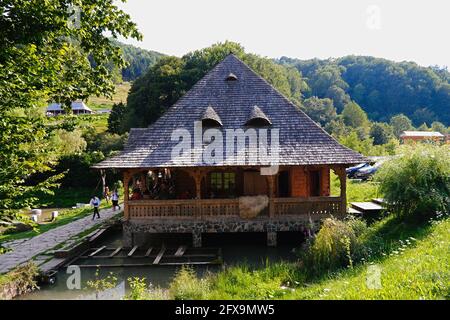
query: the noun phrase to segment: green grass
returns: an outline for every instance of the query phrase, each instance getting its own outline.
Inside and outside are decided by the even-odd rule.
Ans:
[[[126,103],[127,98],[129,90],[131,87],[131,83],[127,82],[123,82],[125,83],[116,84],[116,91],[113,95],[111,100],[105,97],[97,97],[93,96],[88,99],[87,104],[90,108],[94,110],[107,109],[111,109],[113,104],[121,102]]]
[[[92,114],[90,115],[82,115],[78,116],[78,119],[81,120],[81,125],[92,125],[95,129],[97,133],[102,133],[108,130],[108,120],[109,114]]]
[[[212,274],[200,280],[193,273],[181,272],[173,281],[179,285],[172,285],[169,291],[171,298],[224,299],[450,299],[450,219],[426,224],[419,224],[412,222],[405,222],[393,217],[388,217],[371,226],[365,236],[366,245],[375,250],[367,263],[356,262],[354,269],[345,268],[313,278],[307,275],[301,266],[301,262],[268,264],[263,268],[253,270],[244,265],[232,267],[216,274]],[[367,285],[368,266],[375,265],[381,272],[381,289],[371,289]]]
[[[423,239],[411,240],[409,246],[407,241],[398,244],[398,250],[394,250],[384,258],[380,258],[374,262],[381,272],[381,289],[371,289],[366,285],[367,271],[367,265],[362,265],[352,270],[346,270],[316,284],[296,289],[295,292],[289,294],[285,298],[302,299],[450,299],[450,220],[448,219],[430,227],[428,231],[421,230],[428,233]]]
[[[50,208],[70,208],[76,205],[76,203],[85,203],[89,202],[93,192],[92,188],[60,188],[54,190],[55,194],[53,195],[40,195],[39,200],[41,205]],[[101,186],[100,189],[101,192]]]
[[[371,201],[372,199],[381,197],[377,183],[370,181],[361,181],[361,182],[351,179],[347,179],[347,202],[354,202]],[[340,183],[338,177],[333,173],[331,173],[330,178],[330,187],[331,195],[339,196],[340,192]]]

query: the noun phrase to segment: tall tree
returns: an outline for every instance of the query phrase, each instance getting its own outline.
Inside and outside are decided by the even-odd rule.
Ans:
[[[393,128],[394,133],[396,137],[399,137],[402,132],[405,131],[410,130],[414,128],[411,121],[408,117],[403,114],[399,114],[394,116],[390,119],[390,124]]]
[[[367,115],[364,111],[358,104],[354,102],[349,102],[344,108],[342,112],[343,119],[345,124],[354,128],[362,127],[366,127],[368,124],[368,119]]]
[[[52,169],[49,155],[53,152],[48,142],[55,129],[70,127],[70,123],[49,123],[40,115],[30,112],[50,100],[62,102],[68,108],[72,100],[87,98],[91,95],[111,95],[114,88],[111,74],[107,67],[111,62],[121,68],[125,65],[119,48],[115,47],[105,35],[142,38],[129,16],[117,7],[113,0],[91,0],[87,1],[69,0],[4,0],[0,4],[0,144],[0,217],[14,210],[33,205],[36,201],[34,194],[39,191],[49,191],[59,176],[54,176],[40,183],[30,185],[26,183],[30,175]]]
[[[108,118],[108,129],[109,133],[122,134],[124,130],[123,129],[121,124],[123,121],[125,115],[126,109],[126,105],[122,102],[118,103],[113,104],[111,111]]]
[[[336,110],[333,105],[333,101],[330,98],[320,99],[316,97],[312,97],[304,100],[302,108],[309,117],[313,120],[317,122],[321,125],[324,126],[337,118]]]
[[[434,121],[431,125],[431,129],[434,131],[440,132],[440,133],[444,134],[448,133],[448,128],[440,122],[436,121]]]
[[[388,143],[390,139],[394,138],[393,131],[393,130],[391,126],[385,123],[379,123],[377,122],[372,124],[370,131],[370,137],[374,139],[373,140],[374,145],[380,145]]]

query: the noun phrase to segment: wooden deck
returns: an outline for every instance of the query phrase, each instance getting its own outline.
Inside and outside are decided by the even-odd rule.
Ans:
[[[76,259],[79,263],[78,265],[82,268],[115,267],[157,266],[172,265],[199,265],[220,264],[222,260],[221,254],[221,250],[217,248],[193,248],[183,245],[176,247],[167,247],[163,245],[159,248],[134,246],[129,253],[121,247],[110,247],[90,248]]]

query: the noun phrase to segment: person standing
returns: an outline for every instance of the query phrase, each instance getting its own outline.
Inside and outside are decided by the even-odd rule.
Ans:
[[[117,206],[120,211],[120,207],[118,203],[119,201],[119,196],[117,190],[114,190],[111,196],[112,201],[113,211],[117,210],[116,209]]]
[[[110,196],[110,191],[108,186],[106,186],[104,192],[104,197],[107,203],[108,204],[109,204]]]
[[[97,196],[93,196],[90,201],[90,205],[93,206],[94,212],[93,210],[93,215],[92,220],[94,220],[96,216],[100,219],[99,210],[100,202],[101,202],[99,198]]]

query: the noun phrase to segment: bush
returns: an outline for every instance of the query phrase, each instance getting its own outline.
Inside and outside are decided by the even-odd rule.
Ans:
[[[173,280],[170,285],[169,290],[171,297],[176,300],[197,300],[206,298],[210,290],[210,286],[208,278],[198,279],[193,268],[185,266],[183,266],[176,274]]]
[[[435,215],[449,212],[450,196],[450,155],[448,146],[420,145],[419,144],[412,146],[405,146],[402,151],[402,155],[385,163],[376,175],[375,179],[380,182],[380,190],[384,195],[389,207],[390,211],[400,216],[412,215],[420,217],[429,217]]]
[[[132,277],[131,277],[127,279],[130,287],[130,292],[129,294],[125,296],[125,299],[130,300],[144,300],[148,299],[148,290],[146,282],[146,278]]]
[[[18,267],[6,274],[0,276],[0,300],[7,299],[13,299],[16,295],[20,295],[38,288],[37,286],[36,279],[39,273],[38,269],[34,263],[30,262],[25,264]]]
[[[303,253],[302,259],[306,271],[315,275],[338,268],[347,266],[352,267],[354,258],[361,256],[364,251],[363,245],[359,238],[367,229],[365,222],[359,219],[353,217],[349,217],[345,220],[340,220],[333,218],[329,218],[325,219],[318,233]]]

